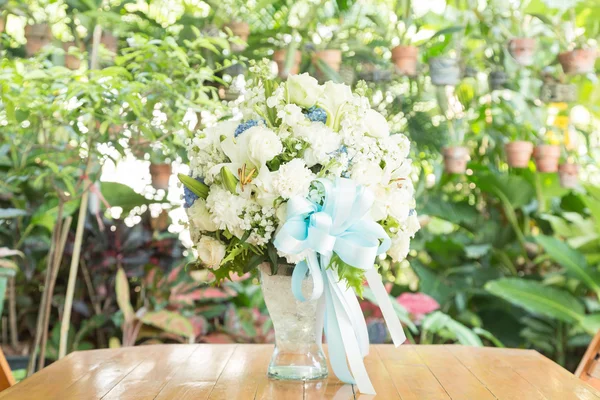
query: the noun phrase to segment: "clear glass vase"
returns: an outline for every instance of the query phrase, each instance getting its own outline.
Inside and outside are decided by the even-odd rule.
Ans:
[[[260,266],[261,276],[261,285],[266,305],[273,323],[275,332],[275,347],[268,370],[268,376],[275,379],[290,380],[313,380],[326,378],[328,374],[327,363],[324,355],[319,346],[323,336],[316,330],[317,320],[317,308],[318,300],[302,302],[298,301],[292,293],[291,280],[293,266],[287,265],[280,265],[275,275],[271,274],[270,265],[264,264]],[[312,280],[305,278],[302,289],[305,296],[309,296],[312,289]]]

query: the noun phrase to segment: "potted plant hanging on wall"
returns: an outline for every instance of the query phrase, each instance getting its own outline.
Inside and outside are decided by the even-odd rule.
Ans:
[[[558,169],[560,183],[563,188],[573,189],[578,186],[579,180],[578,176],[579,172],[579,164],[572,158],[567,158],[559,164]]]
[[[506,48],[514,61],[521,66],[529,66],[533,64],[537,45],[537,41],[535,37],[535,18],[530,15],[524,14],[520,3],[510,3],[510,13],[507,19],[508,24],[506,26],[501,23],[492,24],[491,26],[500,28],[503,34],[508,40]]]
[[[448,129],[447,140],[447,145],[442,150],[445,171],[450,174],[464,174],[467,168],[467,164],[470,158],[470,151],[464,144],[464,131],[465,133],[464,121],[458,120],[449,120],[445,123]]]
[[[564,75],[557,78],[548,73],[543,75],[543,83],[540,92],[540,99],[546,103],[569,103],[576,102],[578,96],[577,85],[570,83],[565,83],[565,79]]]
[[[36,54],[44,47],[50,43],[52,37],[50,27],[47,23],[33,23],[25,27],[25,36],[27,41],[25,45],[26,54],[29,56],[32,56]]]
[[[547,173],[554,173],[558,171],[558,166],[561,154],[561,150],[558,143],[557,130],[553,127],[549,127],[546,131],[542,141],[534,148],[534,152],[533,154],[538,172]]]
[[[366,324],[354,292],[362,292],[365,280],[377,298],[394,343],[400,344],[405,338],[389,297],[373,264],[378,254],[391,253],[395,260],[405,258],[406,250],[396,252],[399,243],[409,240],[418,228],[409,169],[403,168],[410,144],[403,134],[391,135],[385,117],[368,107],[364,84],[354,94],[348,86],[327,81],[323,86],[307,74],[289,76],[286,81],[278,85],[271,76],[268,65],[260,63],[252,90],[261,93],[262,102],[252,102],[244,121],[229,120],[207,129],[195,138],[188,155],[191,162],[191,176],[179,176],[186,190],[185,197],[190,229],[198,239],[194,246],[200,267],[211,269],[217,282],[250,272],[259,275],[264,298],[275,329],[275,348],[266,372],[272,378],[283,380],[313,380],[328,377],[328,367],[322,347],[323,325],[329,345],[328,352],[334,375],[346,382],[352,380],[362,394],[376,394],[362,362],[369,342],[358,342],[356,338],[368,338]],[[364,142],[381,144],[390,178],[377,184],[368,169],[379,168],[383,159],[372,160],[365,152]],[[390,217],[399,223],[400,229],[388,234],[382,224]],[[352,137],[342,134],[343,129],[355,129]],[[386,195],[374,196],[374,185]]]
[[[465,28],[454,26],[439,30],[427,43],[435,43],[435,51],[428,52],[429,57],[428,61],[429,67],[429,74],[433,85],[440,86],[455,86],[460,82],[461,72],[459,61],[461,52],[461,39]],[[441,46],[434,39],[440,36],[443,36],[445,46]],[[454,41],[458,44],[454,47],[450,46]]]
[[[530,124],[526,123],[524,124],[509,124],[505,126],[505,134],[507,134],[510,140],[509,142],[505,144],[505,150],[507,158],[507,162],[510,167],[517,168],[527,168],[533,152],[534,146],[533,142],[531,140],[536,137],[536,132]]]

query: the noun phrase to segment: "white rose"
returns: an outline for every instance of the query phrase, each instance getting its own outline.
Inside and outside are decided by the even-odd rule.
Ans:
[[[394,190],[391,192],[388,198],[389,210],[389,214],[401,223],[407,220],[410,211],[412,207],[413,199],[413,195],[412,191],[407,188],[403,187],[402,189]]]
[[[391,246],[387,253],[392,259],[395,262],[401,261],[405,259],[410,249],[410,240],[408,235],[404,233],[400,232],[398,235],[392,238]]]
[[[351,173],[351,178],[358,183],[367,186],[378,184],[382,181],[384,171],[376,161],[365,160],[354,164],[352,164]]]
[[[255,166],[259,167],[264,165],[278,155],[283,151],[283,146],[280,139],[275,132],[265,127],[259,126],[248,129],[244,134],[247,138],[247,155],[250,162]],[[237,144],[242,146],[242,143]]]
[[[295,136],[303,139],[309,143],[309,147],[304,151],[303,156],[306,163],[309,168],[317,164],[326,164],[332,157],[332,153],[339,149],[341,145],[341,139],[340,135],[335,133],[332,129],[319,122],[313,122],[308,125],[297,125],[291,133]]]
[[[206,206],[206,201],[200,198],[195,200],[191,207],[189,207],[186,211],[190,222],[194,228],[200,231],[204,231],[213,232],[217,230],[217,225],[212,221],[210,213]]]
[[[319,85],[317,80],[309,75],[308,72],[300,75],[290,75],[287,80],[287,93],[289,102],[296,104],[304,108],[309,108],[315,105],[317,101],[322,94],[324,88]]]
[[[216,269],[219,267],[221,262],[225,256],[226,250],[226,246],[220,241],[216,239],[209,236],[202,236],[200,240],[197,244],[197,250],[199,258],[205,265],[211,268]]]
[[[420,230],[421,226],[416,212],[414,211],[413,210],[411,214],[410,214],[406,223],[406,229],[407,233],[411,235],[412,238],[416,232]]]
[[[367,130],[366,135],[377,138],[387,138],[390,134],[389,126],[384,116],[378,112],[372,109],[368,109],[366,113],[364,121]]]

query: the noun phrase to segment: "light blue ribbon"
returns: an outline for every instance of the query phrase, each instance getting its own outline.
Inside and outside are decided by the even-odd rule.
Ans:
[[[368,336],[364,319],[354,292],[339,277],[334,269],[328,267],[334,253],[345,263],[365,271],[370,286],[377,286],[379,302],[387,322],[395,342],[404,340],[404,334],[397,318],[391,327],[389,322],[391,303],[384,307],[380,302],[390,301],[378,275],[374,270],[374,262],[377,255],[385,253],[389,249],[391,241],[384,229],[369,217],[368,213],[374,201],[372,192],[349,179],[337,178],[335,182],[325,179],[318,179],[325,193],[322,205],[305,198],[298,197],[288,200],[286,221],[274,239],[274,245],[279,251],[289,254],[306,254],[306,259],[295,266],[292,278],[292,290],[297,300],[306,301],[301,289],[303,281],[309,274],[313,281],[313,288],[309,300],[315,300],[325,295],[325,317],[324,326],[329,348],[330,359],[335,375],[345,383],[354,383],[358,380],[359,389],[363,393],[374,392],[361,359],[368,353]],[[355,379],[356,374],[363,375],[361,379]]]

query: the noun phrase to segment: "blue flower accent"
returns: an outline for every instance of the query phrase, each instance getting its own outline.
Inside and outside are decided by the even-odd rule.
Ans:
[[[184,184],[184,208],[190,208],[199,197],[186,186]],[[204,179],[198,177],[194,179],[199,182],[204,183]]]
[[[256,120],[249,120],[241,123],[236,129],[234,133],[234,137],[236,137],[236,138],[241,134],[247,130],[258,125],[259,122]]]
[[[416,212],[416,210],[414,209],[412,209],[410,210],[408,215],[411,216],[413,216]]]
[[[306,114],[307,118],[313,122],[321,122],[326,125],[327,119],[327,115],[324,109],[314,106],[306,110]]]

